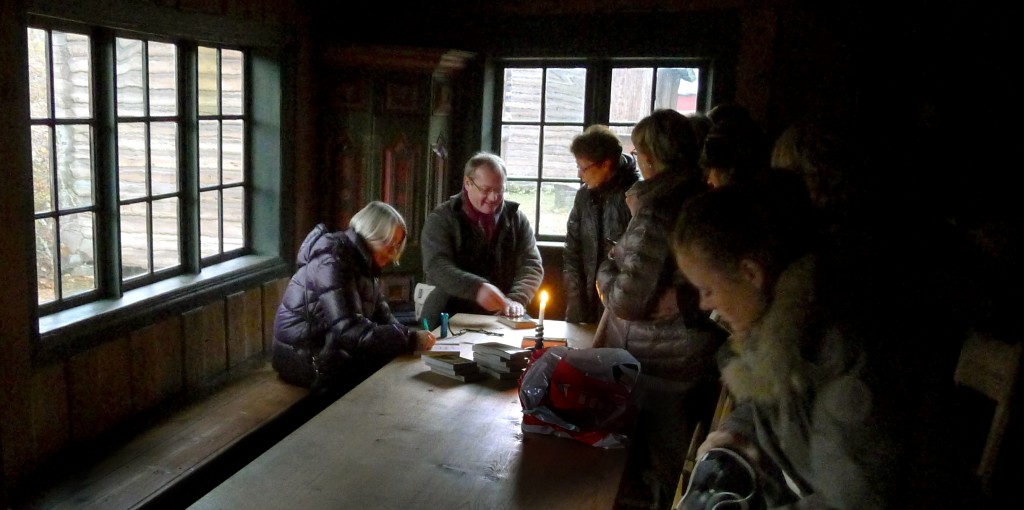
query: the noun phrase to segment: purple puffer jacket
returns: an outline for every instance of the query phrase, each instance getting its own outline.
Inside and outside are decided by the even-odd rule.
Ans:
[[[325,386],[345,381],[357,382],[399,354],[412,352],[416,344],[415,334],[395,319],[379,288],[380,269],[373,262],[370,247],[353,229],[331,233],[320,223],[307,236],[300,248],[297,259],[297,271],[288,284],[275,317],[273,347],[273,365],[284,380],[304,386]]]

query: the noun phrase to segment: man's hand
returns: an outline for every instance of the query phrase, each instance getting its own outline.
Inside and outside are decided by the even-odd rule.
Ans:
[[[525,313],[525,308],[522,304],[517,301],[510,299],[506,299],[506,306],[502,313],[502,314],[506,316],[515,318],[522,317]]]
[[[504,294],[495,286],[489,283],[483,283],[478,290],[476,296],[476,303],[487,311],[503,313],[508,309],[507,300]]]

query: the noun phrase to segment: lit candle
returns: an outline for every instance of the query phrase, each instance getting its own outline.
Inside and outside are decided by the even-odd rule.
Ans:
[[[543,325],[545,309],[548,298],[548,294],[546,291],[542,291],[540,295],[539,316],[538,320],[540,321],[538,325],[542,326]]]

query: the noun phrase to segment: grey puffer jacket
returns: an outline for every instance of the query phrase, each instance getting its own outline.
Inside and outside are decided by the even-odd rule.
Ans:
[[[370,249],[362,238],[353,229],[332,233],[320,223],[307,235],[298,252],[297,271],[291,279],[284,293],[274,321],[273,366],[286,381],[305,386],[328,385],[338,381],[364,377],[397,355],[414,351],[416,343],[415,334],[395,319],[379,287],[380,270],[373,261]]]
[[[606,183],[596,189],[591,189],[585,185],[576,192],[573,208],[568,218],[566,239],[563,255],[563,277],[567,321],[579,323],[597,323],[604,309],[596,289],[596,276],[599,265],[605,259],[610,248],[609,240],[617,242],[631,219],[631,214],[625,202],[625,191],[640,178],[633,156],[622,155],[619,164]]]
[[[643,377],[648,385],[666,390],[683,391],[702,383],[718,381],[718,374],[715,353],[724,340],[724,334],[699,311],[696,291],[683,280],[677,268],[670,244],[670,236],[683,203],[689,198],[704,190],[704,183],[670,172],[663,172],[654,178],[639,182],[638,210],[612,252],[614,257],[603,262],[598,273],[598,284],[606,311],[604,338],[599,339],[605,346],[625,348],[641,362]]]
[[[490,314],[475,303],[476,293],[482,283],[491,283],[500,289],[508,298],[528,306],[540,286],[544,272],[541,258],[530,223],[516,202],[505,200],[497,220],[497,232],[493,241],[488,244],[481,229],[470,221],[462,210],[464,195],[458,193],[428,213],[420,239],[426,283],[434,285],[448,295],[449,299],[444,311],[450,313],[460,312]]]

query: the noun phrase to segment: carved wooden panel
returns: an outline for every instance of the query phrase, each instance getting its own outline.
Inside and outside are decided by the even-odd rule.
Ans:
[[[365,152],[362,146],[355,141],[348,129],[344,129],[336,139],[333,160],[334,177],[338,199],[333,206],[338,212],[332,215],[338,219],[337,229],[346,228],[352,215],[364,205],[365,175]]]
[[[143,411],[182,391],[184,383],[183,364],[182,320],[178,315],[133,332],[130,336],[132,387],[135,411]]]
[[[272,348],[274,321],[277,310],[281,302],[282,297],[291,277],[284,277],[267,283],[262,286],[263,292],[262,297],[263,319],[263,344],[264,352],[268,353],[272,352]]]
[[[396,82],[388,81],[385,87],[385,97],[384,104],[386,113],[424,113],[422,106],[423,99],[420,85],[416,83]]]
[[[45,458],[57,452],[67,444],[70,438],[68,391],[66,373],[66,364],[62,362],[38,369],[32,374],[30,395],[31,407],[31,440],[33,444],[33,452],[36,458]]]
[[[447,169],[449,158],[447,145],[443,135],[439,135],[435,143],[431,149],[431,164],[430,173],[426,196],[427,200],[427,205],[426,209],[428,212],[445,201],[448,197],[447,187],[448,173]]]
[[[259,287],[227,296],[227,326],[228,364],[229,370],[243,362],[263,353],[262,312],[262,290]]]
[[[72,437],[77,440],[94,438],[126,418],[132,410],[130,351],[127,336],[103,343],[94,349],[72,357],[69,361],[68,379],[69,389],[69,405]]]
[[[334,86],[333,92],[330,96],[329,103],[331,107],[337,110],[348,111],[364,111],[368,110],[371,103],[370,98],[370,86],[369,81],[362,77],[353,77],[349,78],[344,78]]]
[[[408,244],[417,245],[419,227],[415,208],[417,192],[416,182],[417,154],[416,145],[409,143],[407,136],[403,133],[390,145],[383,149],[382,195],[381,200],[393,206],[406,219]]]
[[[185,383],[188,390],[202,388],[206,382],[218,375],[225,373],[227,369],[227,354],[225,304],[219,300],[206,306],[188,311],[182,315],[182,323],[185,352]]]

